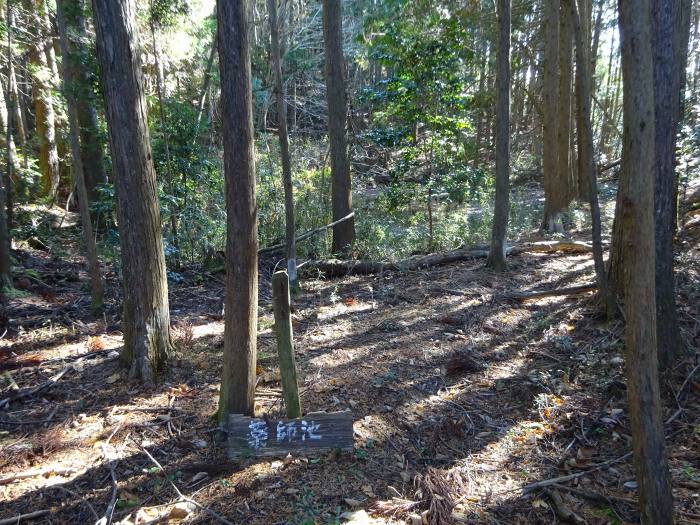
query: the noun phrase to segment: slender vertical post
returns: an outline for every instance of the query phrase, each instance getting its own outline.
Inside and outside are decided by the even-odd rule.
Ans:
[[[279,271],[274,273],[272,280],[274,317],[283,393],[288,419],[299,418],[302,414],[298,388],[296,367],[294,354],[290,304],[289,279],[286,271]]]

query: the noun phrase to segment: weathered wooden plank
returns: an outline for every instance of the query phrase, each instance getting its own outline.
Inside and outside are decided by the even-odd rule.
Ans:
[[[258,456],[283,456],[289,453],[316,453],[334,449],[353,450],[354,445],[353,434],[353,419],[351,411],[309,414],[303,418],[291,419],[269,419],[253,418],[236,414],[230,415],[228,425],[228,455],[231,459]]]

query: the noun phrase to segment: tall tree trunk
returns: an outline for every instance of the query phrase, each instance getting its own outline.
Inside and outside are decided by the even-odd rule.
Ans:
[[[27,107],[31,102],[30,97],[25,96],[21,96],[17,88],[17,82],[14,67],[10,76],[12,80],[11,89],[11,94],[14,100],[13,105],[14,113],[13,120],[15,135],[23,149],[23,165],[26,170],[28,167],[28,147],[27,142],[31,135],[29,128],[27,112]],[[21,67],[25,72],[28,71],[27,62],[27,58],[22,58]],[[28,82],[27,78],[29,75],[25,73],[25,81]]]
[[[623,92],[622,85],[622,68],[618,67],[616,74],[616,79],[614,83],[615,91],[612,108],[612,116],[609,128],[611,135],[617,136],[620,140],[613,144],[613,147],[609,147],[610,155],[613,158],[617,158],[620,156],[622,147],[621,140],[622,136],[620,132],[620,123],[623,117],[623,104],[621,101],[621,97]]]
[[[578,0],[571,3],[575,39],[576,57],[576,73],[577,77],[576,88],[579,172],[581,176],[580,182],[587,184],[586,194],[589,200],[591,211],[593,255],[599,295],[606,311],[607,318],[614,314],[614,301],[608,283],[603,257],[600,207],[599,207],[593,143],[593,134],[591,122],[591,89],[592,81],[590,73],[589,46],[585,36],[585,32],[580,13],[586,9],[577,9],[577,4],[582,6],[587,0]]]
[[[606,79],[605,98],[604,103],[601,107],[602,111],[598,150],[602,153],[610,155],[609,144],[609,140],[610,130],[613,125],[610,110],[612,107],[612,95],[611,90],[615,85],[615,89],[619,91],[617,74],[613,68],[614,64],[614,57],[617,55],[615,47],[617,43],[615,39],[615,32],[612,32],[610,45]]]
[[[60,179],[59,159],[56,140],[55,123],[55,114],[53,104],[52,88],[53,80],[51,71],[47,62],[45,50],[47,35],[38,10],[43,4],[43,0],[26,0],[25,5],[33,20],[35,29],[38,33],[37,38],[30,43],[29,50],[29,56],[33,69],[35,120],[36,129],[39,145],[39,164],[42,177],[43,192],[53,200],[57,197]]]
[[[175,199],[175,187],[173,179],[170,149],[169,134],[165,115],[163,95],[164,85],[163,76],[163,66],[160,58],[161,54],[159,38],[160,34],[156,26],[153,13],[151,12],[150,18],[150,26],[156,70],[156,89],[158,101],[159,117],[163,139],[165,154],[165,171],[164,175],[165,183],[171,196]],[[179,214],[179,210],[177,204],[173,204],[173,209],[169,210],[170,227],[171,231],[173,247],[175,248],[175,267],[180,268],[180,246],[178,236],[178,225],[177,218]],[[153,12],[153,2],[151,1],[151,10]]]
[[[0,9],[0,20],[6,23],[9,30],[6,35],[7,38],[6,43],[8,46],[7,65],[8,83],[3,94],[5,101],[7,111],[13,113],[12,118],[13,126],[17,128],[13,134],[13,140],[15,139],[24,147],[26,138],[22,124],[22,116],[19,101],[14,54],[9,45],[10,41],[14,39],[14,12],[12,8],[12,2],[5,0],[5,9]]]
[[[568,194],[565,175],[559,172],[558,153],[558,118],[557,103],[560,30],[560,0],[545,0],[544,5],[545,40],[543,92],[543,171],[545,196],[544,213],[542,228],[550,232],[564,232],[560,214],[566,207],[568,199]]]
[[[282,168],[282,178],[284,191],[285,209],[285,224],[287,265],[290,287],[293,291],[298,289],[298,282],[296,260],[295,229],[294,203],[292,177],[292,170],[287,125],[287,111],[282,71],[277,10],[277,0],[267,0],[267,4],[271,31],[271,55],[277,110],[278,130]]]
[[[602,24],[603,14],[605,7],[605,0],[592,0],[591,10],[596,5],[595,16],[595,21],[592,28],[590,59],[591,91],[591,97],[595,97],[597,88],[597,74],[596,70],[597,66],[600,37],[602,30]],[[596,106],[591,104],[591,121],[592,125],[597,122],[596,113]],[[592,134],[595,136],[595,126]]]
[[[557,141],[558,175],[560,179],[560,191],[567,193],[561,203],[564,209],[570,202],[574,185],[572,183],[571,135],[572,105],[572,87],[573,69],[572,58],[573,28],[571,18],[571,0],[561,0],[558,65],[559,69],[557,103]]]
[[[124,337],[124,347],[121,354],[122,362],[130,367],[130,375],[150,383],[165,364],[171,347],[168,293],[159,206],[157,199],[156,181],[149,136],[140,57],[140,49],[134,0],[93,0],[98,52],[115,181],[123,273],[124,301],[122,322]]]
[[[673,239],[675,226],[678,181],[675,173],[676,149],[676,138],[681,117],[681,87],[684,83],[690,18],[690,0],[651,0],[652,10],[652,41],[654,58],[655,132],[655,193],[656,291],[658,351],[660,367],[664,369],[671,365],[680,352],[682,345],[675,302],[674,259]]]
[[[577,175],[574,186],[576,193],[575,197],[582,201],[591,201],[590,188],[590,178],[587,168],[588,159],[582,158],[582,153],[588,155],[588,151],[581,151],[581,142],[586,141],[586,136],[589,130],[583,128],[591,127],[592,117],[591,97],[593,90],[593,73],[591,55],[591,0],[572,0],[571,4],[575,27],[574,30],[575,40],[580,32],[581,40],[580,44],[576,41],[576,59],[575,82],[576,102],[575,106],[576,134],[579,146],[577,159],[578,165]],[[590,155],[595,167],[595,158],[592,142],[590,148]],[[584,115],[584,102],[588,107],[588,116]],[[579,60],[586,60],[579,68]],[[580,55],[578,49],[579,45],[582,49]],[[586,100],[581,100],[579,96],[583,96]],[[593,139],[592,128],[591,131],[591,142]],[[595,178],[595,171],[592,176]]]
[[[511,40],[510,33],[511,23],[510,0],[498,0],[497,7],[498,29],[498,47],[496,89],[496,190],[491,243],[490,250],[486,264],[497,271],[504,271],[506,267],[506,239],[509,209],[510,144],[509,122],[510,118],[510,48]]]
[[[88,51],[84,42],[88,41],[84,0],[61,0],[63,4],[63,11],[67,32],[67,54],[63,58],[68,64],[72,81],[72,86],[66,86],[73,92],[79,128],[81,153],[86,188],[90,202],[98,201],[99,195],[97,189],[98,185],[108,182],[104,164],[104,153],[96,107],[96,99],[93,87],[92,74],[86,64]]]
[[[7,238],[10,239],[11,231],[13,224],[13,218],[14,206],[12,177],[14,168],[14,155],[13,124],[18,98],[13,97],[12,88],[12,81],[15,77],[14,71],[13,38],[14,14],[12,10],[10,0],[6,0],[7,2],[6,12],[7,30],[7,58],[8,82],[7,103],[6,152],[6,177],[3,192],[2,206],[6,215],[2,220],[4,223],[4,229],[7,230]],[[2,286],[12,285],[12,280],[8,282],[2,278]],[[0,234],[0,243],[4,242],[3,240],[4,234]],[[5,266],[1,262],[0,266]]]
[[[211,72],[217,47],[217,37],[215,35],[212,41],[210,52],[207,59],[202,85],[198,99],[198,109],[196,126],[198,132],[200,125],[204,110],[206,94],[207,94],[211,80]],[[196,138],[199,133],[195,133]]]
[[[345,92],[341,2],[337,0],[323,0],[323,22],[325,57],[325,70],[328,112],[328,123],[332,178],[332,217],[335,222],[352,212],[352,197],[351,178],[346,139],[346,126],[347,104]],[[347,253],[355,238],[354,217],[333,226],[333,235],[332,250],[336,253]]]
[[[659,388],[656,332],[654,190],[655,162],[654,70],[652,53],[651,14],[650,0],[619,0],[619,7],[624,94],[624,127],[623,150],[619,192],[621,196],[618,219],[624,233],[624,266],[622,274],[625,289],[627,390],[636,475],[639,488],[639,502],[642,525],[661,525],[673,523],[673,501],[669,474],[664,447],[664,435]]]
[[[693,94],[697,93],[697,82],[699,77],[698,72],[700,68],[700,6],[696,0],[694,1],[693,25],[693,38],[692,55],[694,58],[694,63],[691,67],[692,71],[692,87],[691,91]]]
[[[596,11],[595,21],[593,25],[592,35],[591,52],[590,59],[591,57],[591,74],[592,86],[595,77],[598,54],[602,24],[603,14],[605,10],[605,4],[606,0],[597,0],[596,3],[597,8]],[[593,7],[591,3],[591,9]]]
[[[6,210],[5,174],[0,174],[0,292],[5,291],[12,288],[11,257],[10,251],[11,247],[11,236],[7,221]]]
[[[45,0],[35,0],[36,4],[37,14],[43,27],[44,37],[44,52],[46,59],[48,69],[51,73],[52,88],[57,88],[60,78],[56,57],[57,52],[54,46],[54,35],[53,28]]]
[[[223,424],[231,412],[253,416],[256,367],[257,308],[258,299],[257,220],[251,73],[247,17],[250,1],[231,2],[227,0],[217,0],[217,7],[219,60],[221,84],[221,111],[227,210],[227,234],[226,255],[227,259],[224,360],[220,393],[218,419]]]
[[[78,194],[78,201],[86,253],[89,268],[91,287],[91,303],[93,315],[97,315],[102,310],[103,300],[103,285],[101,271],[97,253],[97,249],[93,231],[89,205],[89,199],[85,183],[83,166],[79,138],[78,121],[74,94],[71,87],[74,81],[68,62],[65,58],[62,62],[63,76],[63,90],[66,97],[71,149],[76,186]],[[68,57],[68,44],[67,31],[64,13],[64,0],[57,0],[57,19],[62,57]]]
[[[477,107],[477,119],[475,155],[473,165],[475,170],[479,169],[481,165],[481,151],[484,132],[484,118],[483,99],[485,87],[486,75],[486,70],[488,54],[488,44],[485,42],[483,46],[479,68],[479,85],[478,89],[479,99],[479,104]],[[484,41],[483,32],[480,31],[482,35]]]
[[[7,158],[5,174],[0,174],[0,291],[6,291],[13,288],[11,261],[11,233],[7,218],[7,212],[11,209],[7,195],[6,189],[12,167],[12,129],[11,125],[12,117],[12,111],[10,106],[8,109],[6,135]],[[7,55],[8,65],[8,72],[12,72],[12,18],[10,1],[6,0],[7,2],[6,16],[7,24],[8,51]],[[11,99],[11,83],[8,78],[8,89],[7,98],[8,104]]]

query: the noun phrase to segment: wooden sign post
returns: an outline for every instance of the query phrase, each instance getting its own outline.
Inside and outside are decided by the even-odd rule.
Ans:
[[[228,456],[232,459],[257,456],[285,456],[289,453],[316,453],[336,449],[353,451],[353,421],[351,412],[346,412],[308,414],[305,418],[274,420],[249,417],[235,414],[229,416],[228,435]]]
[[[272,280],[273,304],[278,353],[283,394],[286,410],[287,418],[300,418],[302,413],[298,388],[297,375],[294,352],[288,275],[286,271],[279,271],[274,273]]]

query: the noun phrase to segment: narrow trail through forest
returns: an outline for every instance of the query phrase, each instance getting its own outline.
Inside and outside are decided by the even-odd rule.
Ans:
[[[304,412],[351,410],[354,418],[355,452],[320,456],[229,461],[213,433],[223,345],[222,276],[188,269],[169,292],[177,345],[172,367],[159,385],[151,389],[127,380],[115,359],[122,340],[118,330],[119,288],[114,273],[108,283],[108,305],[102,320],[91,320],[81,259],[53,257],[31,248],[19,251],[24,267],[36,270],[21,283],[28,294],[8,301],[0,350],[5,379],[14,381],[23,397],[7,388],[0,397],[10,399],[0,410],[0,519],[46,509],[45,523],[93,523],[114,500],[113,523],[152,523],[164,516],[196,523],[213,523],[209,514],[178,500],[168,480],[199,503],[234,523],[402,523],[429,508],[455,523],[623,523],[636,521],[636,495],[631,464],[622,353],[622,322],[600,319],[591,294],[520,301],[509,298],[512,292],[559,288],[593,281],[591,255],[513,255],[507,274],[485,271],[481,258],[417,271],[326,279],[307,275],[294,306],[293,322]],[[686,359],[665,382],[664,412],[679,523],[700,522],[699,378],[696,363]],[[256,411],[274,417],[282,408],[269,290],[270,260],[262,262]],[[700,254],[696,248],[680,254],[678,297],[681,326],[688,345],[699,347]],[[145,447],[165,469],[167,480],[141,448]]]

